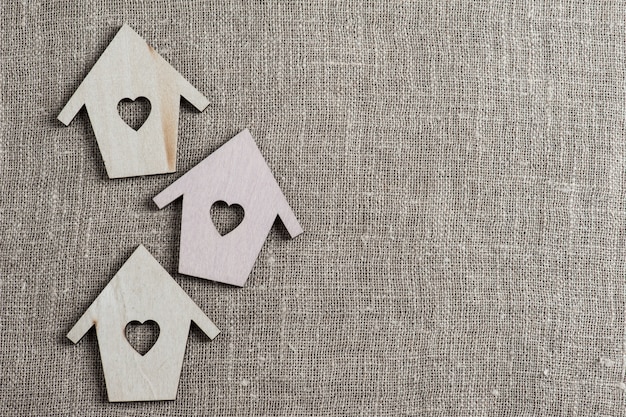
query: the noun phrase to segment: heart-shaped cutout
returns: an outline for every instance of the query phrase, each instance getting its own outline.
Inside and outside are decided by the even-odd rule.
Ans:
[[[229,205],[223,201],[216,201],[211,208],[211,218],[215,227],[222,237],[224,236],[232,231],[239,226],[239,225],[243,220],[245,214],[243,208],[238,204]]]
[[[137,131],[141,128],[151,113],[151,103],[146,97],[140,96],[134,100],[127,98],[120,100],[117,106],[119,115],[128,126]]]
[[[160,332],[159,324],[152,320],[148,320],[143,323],[135,320],[128,323],[125,328],[125,335],[128,342],[137,352],[143,356],[153,347],[158,339]]]

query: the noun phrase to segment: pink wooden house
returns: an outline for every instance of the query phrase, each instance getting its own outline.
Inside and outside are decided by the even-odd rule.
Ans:
[[[162,208],[178,198],[183,196],[183,207],[180,244],[179,273],[239,286],[244,285],[268,234],[277,217],[281,219],[292,239],[301,234],[303,230],[251,135],[246,128],[153,198],[158,207]],[[222,237],[210,218],[210,207],[217,201],[240,205],[244,211],[244,217],[239,226]]]

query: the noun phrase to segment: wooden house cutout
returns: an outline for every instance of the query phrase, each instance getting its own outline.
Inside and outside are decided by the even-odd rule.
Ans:
[[[180,99],[181,95],[201,112],[210,102],[173,68],[132,29],[124,24],[60,113],[57,119],[67,126],[82,107],[86,107],[109,178],[130,177],[175,172]],[[136,131],[123,120],[118,112],[118,103],[124,99],[135,100],[143,96],[150,102],[151,110],[143,125]]]
[[[143,246],[139,246],[74,326],[67,336],[75,344],[95,325],[109,401],[114,402],[168,400],[175,400],[190,326],[192,320],[211,340],[219,334],[219,330]],[[125,336],[126,325],[134,321],[140,322],[155,321],[161,330],[153,347],[143,356],[132,347]]]
[[[183,206],[180,244],[179,273],[238,286],[244,285],[268,234],[277,216],[281,219],[291,237],[295,237],[304,232],[248,130],[245,129],[153,198],[158,207],[162,208],[183,195]],[[219,200],[231,205],[236,203],[244,209],[243,221],[228,234],[221,236],[210,218],[210,207]]]

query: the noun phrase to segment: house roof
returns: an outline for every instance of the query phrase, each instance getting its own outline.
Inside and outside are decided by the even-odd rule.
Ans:
[[[140,245],[98,296],[66,336],[76,344],[85,335],[87,331],[105,315],[111,314],[112,309],[118,311],[123,310],[125,315],[140,317],[147,310],[155,308],[169,308],[175,314],[183,314],[196,323],[200,329],[212,339],[219,334],[219,330],[158,262],[152,256],[143,245]]]
[[[129,26],[124,24],[120,29],[96,63],[64,107],[57,119],[67,126],[89,99],[98,100],[101,94],[114,94],[122,88],[139,91],[134,97],[127,97],[135,100],[147,88],[168,88],[173,93],[181,95],[200,111],[208,106],[209,101],[152,48]],[[157,72],[159,77],[152,76]],[[166,87],[163,82],[170,83]],[[156,78],[159,82],[155,83]]]
[[[228,188],[227,192],[238,194],[242,197],[246,194],[246,199],[256,200],[260,204],[275,206],[274,215],[278,215],[292,237],[296,237],[303,231],[265,160],[262,155],[248,129],[244,130],[231,139],[152,199],[160,209],[187,193],[200,195],[212,193],[217,187]],[[256,199],[248,194],[260,195],[264,197]],[[248,210],[244,204],[244,210]]]

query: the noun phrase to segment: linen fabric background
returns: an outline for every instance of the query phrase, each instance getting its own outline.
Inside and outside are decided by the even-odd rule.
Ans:
[[[97,1],[3,2],[1,6],[0,83],[1,250],[0,275],[0,414],[4,416],[48,415],[95,416],[227,416],[271,415],[370,416],[626,416],[625,224],[626,2],[479,1],[254,1]],[[181,202],[159,211],[150,199],[246,126],[250,130],[306,232],[293,241],[277,221],[243,289],[177,274]],[[144,245],[223,332],[212,342],[192,325],[176,401],[149,403],[108,403],[95,331],[73,346],[65,334],[139,244]],[[179,128],[178,173],[109,181],[85,110],[66,128],[55,118],[123,23],[128,23],[212,102],[202,114],[183,101]]]

